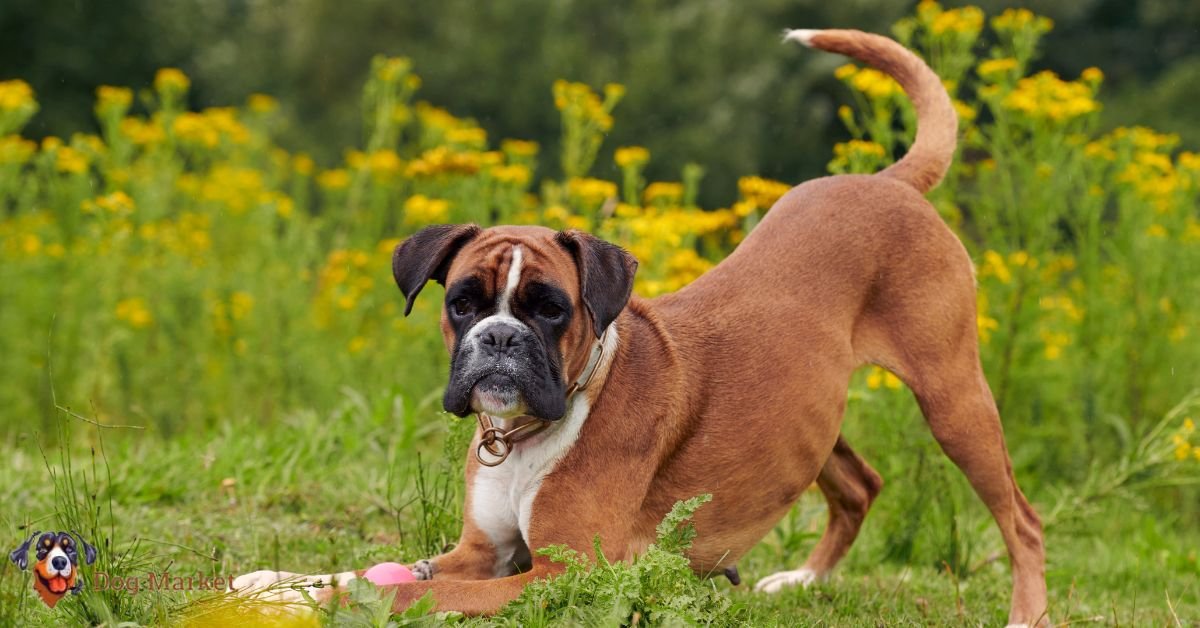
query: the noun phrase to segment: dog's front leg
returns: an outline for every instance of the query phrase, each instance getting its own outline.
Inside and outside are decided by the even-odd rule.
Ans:
[[[590,557],[594,551],[593,539],[599,537],[607,559],[616,561],[631,559],[631,548],[642,546],[633,535],[631,505],[642,503],[654,466],[613,454],[605,461],[610,464],[598,465],[591,460],[578,460],[568,457],[543,483],[537,495],[526,533],[533,553],[531,570],[523,573],[486,580],[450,580],[442,570],[442,559],[452,556],[459,561],[458,551],[433,559],[438,566],[434,580],[395,585],[396,596],[393,609],[399,613],[431,591],[438,610],[461,612],[468,615],[493,614],[519,596],[525,586],[536,579],[552,577],[562,571],[563,566],[536,554],[536,549],[556,545],[564,545]],[[495,558],[494,548],[485,542],[488,550],[471,552],[466,543],[461,544],[462,558],[477,561],[480,557]],[[619,451],[615,446],[608,451]]]
[[[418,561],[411,566],[411,570],[419,581],[430,580],[483,580],[496,577],[496,550],[484,532],[478,528],[468,513],[464,518],[463,530],[457,545],[450,551],[434,557]]]
[[[495,613],[520,595],[525,586],[536,579],[549,577],[561,571],[562,567],[553,563],[536,561],[531,571],[511,576],[488,580],[459,580],[439,579],[431,581],[407,583],[380,587],[381,592],[395,591],[393,610],[399,614],[431,591],[436,604],[435,609],[441,611],[457,611],[469,616],[488,615]]]

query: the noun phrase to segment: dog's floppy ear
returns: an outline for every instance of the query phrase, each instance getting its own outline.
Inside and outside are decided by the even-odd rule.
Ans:
[[[15,550],[9,554],[10,560],[17,565],[19,569],[23,570],[27,568],[28,564],[28,554],[31,543],[40,533],[40,531],[36,531]]]
[[[90,565],[94,563],[97,557],[97,550],[93,546],[89,544],[76,532],[72,530],[72,534],[78,545],[82,546],[84,550],[86,564]]]
[[[638,263],[632,255],[620,247],[580,231],[570,230],[557,233],[556,241],[571,252],[578,268],[582,298],[591,316],[595,334],[598,338],[621,312],[629,300]]]
[[[476,224],[461,225],[438,225],[427,227],[407,238],[396,248],[393,257],[393,272],[396,283],[406,298],[405,316],[410,313],[416,298],[428,280],[432,279],[444,285],[449,267],[458,250],[482,231]]]

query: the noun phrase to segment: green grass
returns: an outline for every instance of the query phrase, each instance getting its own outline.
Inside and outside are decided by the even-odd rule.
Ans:
[[[410,562],[441,550],[457,537],[462,496],[461,455],[472,424],[439,414],[430,400],[415,403],[398,397],[367,399],[352,395],[332,414],[297,413],[277,423],[228,423],[167,439],[145,431],[103,430],[61,413],[60,440],[70,446],[38,452],[46,434],[18,433],[0,446],[8,461],[0,501],[11,506],[0,517],[0,534],[14,547],[29,529],[71,525],[101,547],[98,568],[129,575],[168,570],[176,574],[234,575],[266,567],[317,573],[364,567],[387,560]],[[747,585],[776,570],[797,567],[824,526],[824,503],[817,492],[808,492],[779,526],[738,563],[746,584],[734,588],[723,580],[696,581],[685,571],[654,572],[656,587],[715,592],[731,603],[722,612],[701,616],[705,622],[763,625],[996,625],[1005,621],[1010,575],[994,525],[949,463],[940,456],[911,408],[869,434],[855,410],[866,402],[852,403],[847,434],[869,460],[879,461],[887,483],[853,550],[830,583],[771,596],[752,593]],[[1046,542],[1052,618],[1057,622],[1101,622],[1113,625],[1165,625],[1200,621],[1199,530],[1165,510],[1138,512],[1123,500],[1099,499],[1093,516],[1049,526]],[[104,622],[175,623],[199,611],[202,592],[87,592],[48,610],[34,597],[28,575],[7,562],[0,569],[0,624]],[[559,622],[565,618],[604,617],[608,609],[589,606],[605,585],[595,579],[563,585],[590,589],[556,597],[573,600],[546,610],[523,599],[494,622],[527,625]],[[1035,503],[1046,513],[1062,486],[1022,478]],[[369,621],[368,606],[335,621]],[[644,606],[656,593],[649,588],[634,595]]]

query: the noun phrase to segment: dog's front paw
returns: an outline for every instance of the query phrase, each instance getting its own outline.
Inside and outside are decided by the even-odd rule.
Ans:
[[[432,561],[427,559],[416,561],[410,569],[417,581],[422,581],[431,580],[435,572],[435,567]]]
[[[795,570],[778,572],[762,579],[755,586],[755,591],[770,593],[774,593],[788,587],[797,586],[806,587],[821,578],[818,573],[807,568]]]

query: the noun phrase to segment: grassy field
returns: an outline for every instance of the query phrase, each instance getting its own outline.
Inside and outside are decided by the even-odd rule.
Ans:
[[[473,424],[439,412],[447,361],[436,327],[441,289],[432,286],[407,319],[387,267],[399,238],[436,222],[533,223],[586,229],[629,248],[641,261],[636,291],[650,297],[683,287],[727,255],[789,186],[747,174],[728,208],[695,207],[704,168],[688,165],[676,181],[644,181],[647,149],[602,145],[618,114],[623,88],[559,82],[550,89],[564,126],[559,147],[490,138],[475,123],[417,99],[421,80],[406,59],[378,58],[363,92],[364,143],[327,168],[274,144],[280,109],[271,96],[252,95],[244,106],[190,111],[185,74],[164,68],[146,90],[99,86],[95,108],[101,134],[31,142],[19,134],[38,109],[36,97],[21,80],[0,81],[0,454],[6,458],[0,486],[0,535],[13,549],[35,529],[75,529],[101,550],[86,591],[49,610],[33,595],[29,573],[0,564],[0,625],[59,623],[220,625],[234,620],[289,623],[212,591],[100,590],[97,574],[230,576],[266,567],[317,573],[430,557],[456,540],[461,519],[462,464]],[[1200,216],[1200,155],[1178,149],[1178,137],[1144,127],[1100,131],[1102,70],[1091,68],[1073,81],[1030,70],[1050,21],[1015,9],[988,19],[976,8],[946,10],[925,1],[894,33],[929,59],[955,98],[962,126],[960,156],[931,200],[977,260],[982,358],[1001,411],[1018,480],[1045,520],[1051,616],[1056,623],[1187,625],[1200,623],[1200,397]],[[672,533],[635,565],[574,566],[564,578],[531,588],[493,624],[999,624],[1007,617],[1009,571],[998,533],[979,501],[932,440],[908,391],[891,373],[873,367],[853,380],[844,434],[886,482],[859,540],[831,583],[770,597],[691,575],[683,566],[684,542]],[[853,100],[837,112],[850,137],[829,161],[830,172],[875,172],[912,141],[912,109],[891,79],[830,57],[830,66]],[[824,527],[824,502],[812,491],[738,566],[746,582],[801,563]],[[331,624],[380,625],[468,620],[416,610],[390,618],[376,591],[359,590],[353,608],[319,617]],[[558,158],[563,180],[539,175],[539,159]]]

